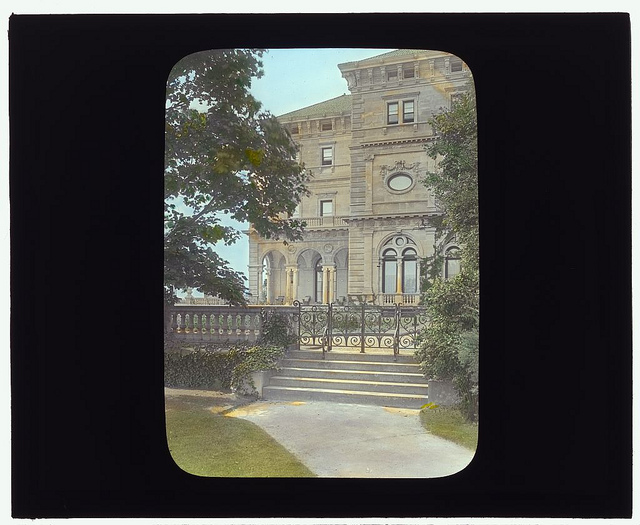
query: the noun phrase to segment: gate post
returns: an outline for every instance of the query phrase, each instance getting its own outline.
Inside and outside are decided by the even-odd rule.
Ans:
[[[293,301],[293,306],[298,308],[297,309],[297,350],[300,351],[301,328],[301,302],[297,299]],[[295,318],[296,314],[294,314],[294,321],[295,323]]]
[[[395,326],[393,342],[393,353],[394,357],[393,358],[394,362],[397,361],[397,357],[399,353],[399,336],[400,328],[401,308],[400,303],[396,304],[395,321]]]
[[[361,346],[360,353],[365,353],[365,311],[366,305],[364,301],[362,302],[361,315],[360,323],[361,325],[361,332],[360,337],[361,335],[360,344]]]
[[[327,326],[328,334],[327,351],[331,351],[332,349],[332,303],[328,303]]]

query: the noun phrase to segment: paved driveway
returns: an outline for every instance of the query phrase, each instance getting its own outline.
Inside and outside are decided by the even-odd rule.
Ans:
[[[320,477],[330,477],[431,478],[451,475],[464,469],[472,460],[474,452],[426,432],[420,424],[418,410],[388,408],[381,407],[311,401],[307,402],[257,402],[228,412],[226,416],[243,418],[257,424],[296,456],[310,469]]]

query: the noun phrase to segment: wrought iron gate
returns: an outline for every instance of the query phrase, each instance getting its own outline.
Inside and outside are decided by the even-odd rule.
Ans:
[[[394,356],[398,355],[401,349],[414,349],[420,333],[428,321],[425,307],[396,305],[382,306],[363,303],[346,305],[330,304],[306,305],[294,300],[293,304],[298,310],[297,314],[299,346],[322,346],[323,354],[335,347],[358,348],[361,353],[365,353],[366,348],[392,349]]]

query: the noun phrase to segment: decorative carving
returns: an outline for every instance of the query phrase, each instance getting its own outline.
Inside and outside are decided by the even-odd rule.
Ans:
[[[368,68],[368,72],[369,84],[373,84],[373,70],[372,68]]]
[[[288,252],[292,254],[293,254],[297,251],[297,247],[293,245],[289,245],[287,249]]]
[[[417,173],[419,169],[420,163],[419,161],[412,164],[406,164],[404,160],[395,162],[392,166],[387,165],[383,165],[380,167],[381,173],[383,180],[390,174],[400,171],[411,172]]]
[[[324,247],[324,252],[327,253],[331,253],[333,250],[333,245],[329,244],[325,244]]]
[[[344,77],[347,82],[349,90],[350,89],[352,89],[356,84],[356,79],[353,73],[349,72],[344,75]]]

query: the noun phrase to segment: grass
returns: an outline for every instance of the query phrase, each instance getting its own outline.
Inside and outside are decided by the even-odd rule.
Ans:
[[[172,457],[179,467],[190,474],[212,477],[311,477],[315,475],[295,457],[260,428],[251,422],[214,413],[199,406],[172,400],[167,402],[166,422],[168,442]]]
[[[427,431],[433,434],[456,443],[469,449],[475,450],[477,446],[478,434],[478,427],[477,423],[471,423],[466,421],[460,411],[457,408],[440,406],[436,408],[425,408],[420,413],[420,419],[423,426]]]

